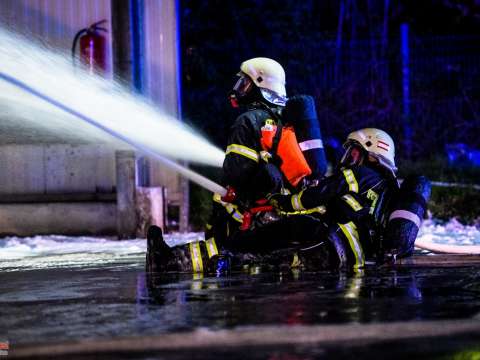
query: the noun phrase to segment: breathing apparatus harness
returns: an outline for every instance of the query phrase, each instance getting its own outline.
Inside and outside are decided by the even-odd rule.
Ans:
[[[261,89],[246,72],[240,71],[238,79],[229,95],[231,106],[237,108],[241,105],[251,104],[256,109],[264,110],[271,118],[262,125],[260,142],[263,149],[260,153],[260,158],[267,163],[274,165],[281,171],[284,184],[289,184],[292,190],[296,188],[304,178],[313,173],[300,148],[292,126],[284,126],[279,112],[272,108],[269,104],[276,106],[286,106],[286,97],[277,96],[274,92],[268,89]],[[268,203],[268,199],[261,199],[255,202],[254,207],[239,203],[235,189],[227,186],[227,193],[220,199],[223,205],[234,202],[238,204],[237,208],[243,210],[241,215],[242,221],[241,230],[251,229],[254,225],[253,220],[261,217],[270,218],[268,222],[273,221],[269,215],[277,213],[272,205]],[[232,212],[233,215],[240,216]]]
[[[305,159],[296,139],[293,127],[289,126],[284,126],[279,112],[262,102],[254,102],[255,108],[263,110],[269,114],[271,118],[266,121],[261,130],[262,135],[261,140],[261,144],[264,151],[261,152],[261,158],[266,162],[275,165],[280,171],[285,180],[284,183],[290,185],[291,190],[299,186],[302,180],[311,173],[311,169]],[[243,204],[238,201],[235,190],[231,187],[227,187],[227,194],[220,199],[226,203],[231,203],[236,202],[242,213],[242,221],[241,230],[248,230],[254,228],[256,224],[261,225],[275,221],[284,216],[300,215],[296,213],[283,213],[270,204],[267,199],[261,199],[256,201],[252,207],[247,204]]]
[[[279,168],[286,179],[292,190],[297,188],[306,177],[313,173],[298,143],[294,127],[288,124],[284,125],[280,116],[267,106],[263,105],[265,110],[271,115],[273,122],[264,124],[261,130],[261,145],[268,157],[271,158],[271,162]]]

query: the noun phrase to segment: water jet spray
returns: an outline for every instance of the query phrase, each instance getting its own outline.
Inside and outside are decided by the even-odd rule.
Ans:
[[[88,124],[85,134],[95,128],[118,139],[145,154],[158,159],[161,163],[201,186],[213,192],[225,194],[225,188],[172,160],[183,160],[218,167],[222,166],[224,155],[223,151],[212,145],[183,123],[166,114],[159,111],[143,98],[132,94],[119,83],[101,77],[78,68],[74,69],[68,55],[63,56],[43,47],[34,45],[22,37],[0,29],[0,56],[2,64],[0,78],[9,89],[0,91],[0,116],[12,116],[10,112],[4,113],[12,99],[12,86],[45,104],[53,115],[48,117],[41,118],[34,108],[27,112],[27,121],[41,127],[46,127],[56,132],[64,133],[71,126],[64,118],[60,128],[54,114],[59,112],[82,121],[77,123]],[[18,113],[23,114],[27,108],[18,109]],[[7,106],[1,106],[1,100],[6,102]],[[72,133],[77,136],[86,135],[81,133]],[[14,108],[13,116],[17,115]]]
[[[61,110],[98,128],[119,139],[147,155],[153,156],[166,166],[199,185],[212,192],[221,194],[223,197],[226,193],[226,189],[207,178],[177,163],[166,158],[142,145],[136,143],[127,137],[110,129],[94,120],[70,108],[46,95],[41,93],[30,86],[11,76],[0,71],[0,79],[48,103]]]

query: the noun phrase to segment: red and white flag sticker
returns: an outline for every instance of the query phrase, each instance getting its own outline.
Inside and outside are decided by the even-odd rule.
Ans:
[[[384,142],[379,140],[377,143],[377,147],[384,150],[388,151],[389,149],[389,144],[388,144]]]

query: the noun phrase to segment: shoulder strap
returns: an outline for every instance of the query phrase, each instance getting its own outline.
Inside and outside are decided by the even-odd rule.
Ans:
[[[277,155],[278,148],[280,140],[282,133],[283,127],[284,126],[280,123],[277,124],[276,132],[273,138],[271,151],[271,155],[275,158]]]
[[[262,103],[262,109],[266,111],[276,122],[277,123],[277,127],[276,132],[273,138],[272,145],[272,147],[270,151],[271,154],[274,159],[278,158],[277,155],[278,148],[283,128],[281,117],[276,113],[271,108],[266,105]]]
[[[258,103],[258,107],[268,113],[277,123],[277,124],[281,124],[282,122],[280,115],[280,114],[277,113],[268,106],[267,105],[262,103]]]

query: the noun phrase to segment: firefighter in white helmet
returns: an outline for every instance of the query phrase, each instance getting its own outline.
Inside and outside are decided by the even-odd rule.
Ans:
[[[222,184],[230,190],[226,197],[221,198],[218,194],[214,196],[214,212],[210,222],[207,226],[206,237],[216,239],[220,241],[224,240],[227,226],[230,234],[242,224],[242,211],[235,204],[240,203],[248,207],[256,200],[265,196],[269,193],[280,192],[283,186],[283,177],[278,166],[273,164],[266,156],[261,143],[262,129],[266,124],[273,125],[280,121],[282,111],[287,100],[285,85],[285,73],[283,67],[275,60],[262,57],[258,57],[243,62],[240,66],[240,71],[237,75],[238,79],[229,94],[229,99],[232,106],[244,110],[237,118],[230,129],[223,166]]]
[[[234,107],[241,105],[249,105],[257,102],[261,102],[269,106],[285,106],[286,101],[285,74],[283,67],[279,63],[272,59],[262,57],[258,57],[243,62],[240,67],[240,71],[237,75],[239,77],[230,94],[230,99]]]
[[[236,119],[230,129],[223,166],[222,183],[229,191],[226,196],[214,195],[214,204],[211,218],[206,227],[205,238],[213,240],[220,249],[244,227],[244,211],[255,205],[257,200],[265,198],[267,194],[281,192],[285,185],[285,176],[281,171],[279,162],[273,161],[275,154],[265,151],[262,132],[267,127],[277,128],[281,121],[282,112],[287,101],[285,72],[282,66],[275,60],[263,57],[258,57],[241,62],[240,70],[237,74],[238,78],[229,94],[229,99],[232,106],[243,111]]]
[[[245,110],[235,121],[230,130],[223,168],[223,184],[235,190],[238,195],[242,197],[244,202],[273,191],[279,189],[281,176],[276,174],[276,169],[270,165],[265,168],[265,162],[262,158],[261,129],[267,123],[276,123],[280,117],[286,102],[285,73],[281,65],[273,59],[260,57],[244,61],[240,67],[239,77],[228,96],[233,107],[239,107]]]
[[[336,249],[341,265],[349,264],[359,268],[364,266],[365,260],[377,256],[379,243],[374,232],[385,225],[388,200],[398,191],[399,186],[396,178],[395,147],[393,140],[385,131],[374,128],[366,128],[349,133],[344,146],[345,152],[339,165],[332,175],[324,179],[315,187],[308,188],[299,193],[291,195],[273,195],[270,200],[282,211],[289,213],[303,213],[316,209],[321,209],[326,212],[321,216],[323,221],[333,226],[334,231],[329,234],[329,241]]]
[[[379,163],[379,165],[392,173],[395,173],[397,169],[395,165],[395,148],[393,140],[385,131],[374,128],[366,128],[350,133],[344,146],[346,150],[345,154],[341,162],[343,164],[348,161],[348,157],[353,155],[351,153],[354,148],[359,145],[368,155],[371,159],[366,159],[367,162]]]
[[[278,62],[270,58],[258,57],[243,62],[237,75],[238,79],[229,94],[229,99],[232,106],[244,110],[232,125],[229,133],[223,168],[222,184],[230,190],[226,196],[214,195],[213,213],[206,227],[205,236],[209,258],[216,255],[214,249],[221,249],[227,240],[240,231],[240,227],[244,224],[243,218],[245,210],[253,206],[258,199],[265,198],[267,194],[279,192],[283,189],[285,176],[280,169],[280,165],[273,161],[275,154],[266,152],[262,143],[263,137],[262,132],[264,127],[281,128],[281,113],[287,101],[284,69]],[[157,228],[148,239],[159,238]],[[192,259],[200,253],[192,250]],[[160,259],[157,263],[169,263]],[[281,130],[274,133],[281,135]],[[164,249],[162,253],[170,253]],[[222,264],[220,260],[215,264]],[[192,264],[197,263],[192,260]]]

